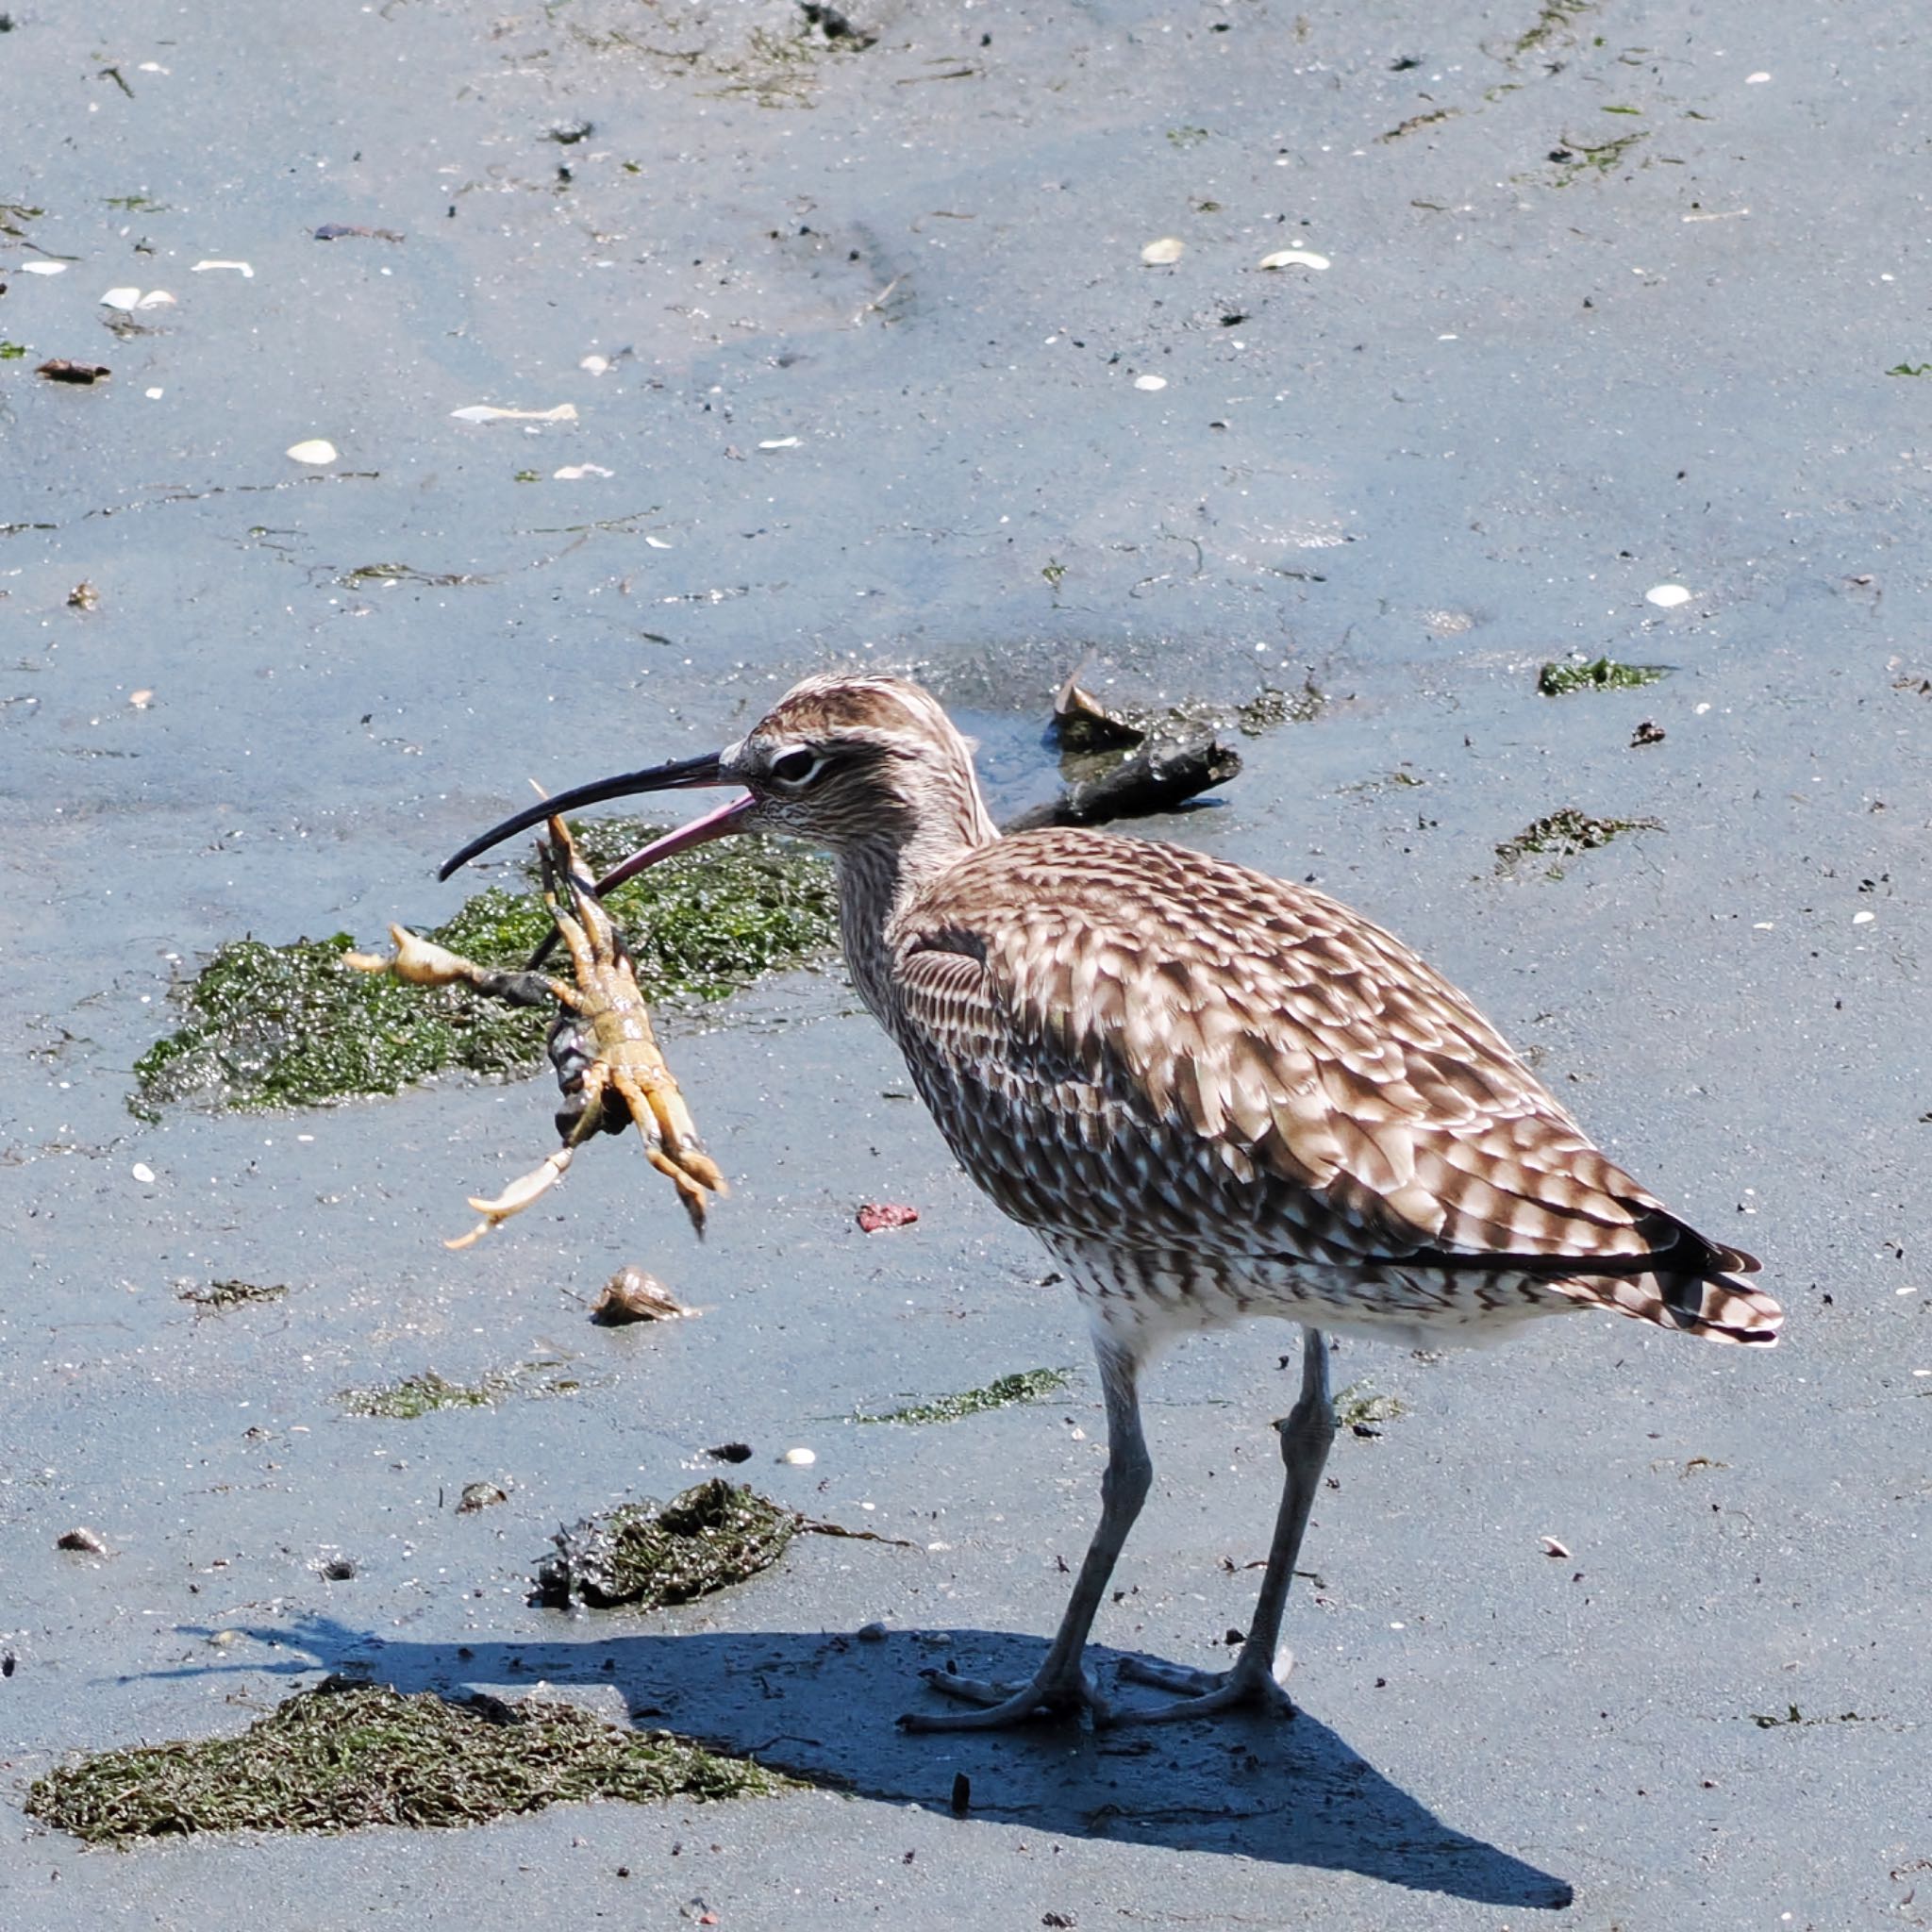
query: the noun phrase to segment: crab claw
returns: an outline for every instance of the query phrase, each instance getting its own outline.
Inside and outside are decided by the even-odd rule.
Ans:
[[[476,969],[447,948],[424,939],[397,924],[389,928],[397,952],[391,958],[351,951],[341,956],[344,968],[374,974],[387,973],[407,983],[428,986],[442,986],[473,978]]]
[[[446,1240],[444,1246],[455,1251],[468,1247],[501,1223],[525,1210],[560,1180],[570,1165],[575,1150],[567,1145],[555,1151],[535,1170],[514,1181],[494,1200],[471,1196],[469,1205],[485,1218],[465,1236]]]

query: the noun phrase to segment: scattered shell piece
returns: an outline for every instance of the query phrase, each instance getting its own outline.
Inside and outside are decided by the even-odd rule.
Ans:
[[[165,392],[162,387],[150,387],[143,391],[145,398],[151,400],[157,400],[161,399]]]
[[[56,1541],[56,1547],[59,1550],[103,1556],[110,1555],[108,1544],[95,1531],[85,1526],[77,1526],[61,1534]]]
[[[242,260],[206,258],[192,264],[192,272],[222,271],[239,272],[244,278],[253,278],[255,273],[251,264]]]
[[[1747,75],[1745,84],[1763,84],[1769,82],[1772,78],[1772,75],[1766,71],[1759,71]]]
[[[1181,239],[1170,236],[1160,238],[1149,242],[1141,250],[1141,261],[1149,266],[1170,265],[1179,260],[1184,253],[1186,244]]]
[[[611,365],[608,358],[595,353],[580,358],[579,368],[593,375],[601,375],[608,372]]]
[[[879,1204],[868,1203],[860,1206],[856,1216],[861,1232],[870,1234],[882,1230],[912,1224],[919,1220],[917,1208],[903,1204]]]
[[[162,290],[143,291],[134,287],[118,287],[105,292],[100,299],[100,305],[123,311],[148,310],[176,304],[176,298],[169,291]]]
[[[77,386],[91,386],[108,377],[112,372],[108,366],[78,362],[63,358],[52,358],[38,366],[36,373],[52,381]]]
[[[779,1460],[784,1464],[799,1467],[808,1467],[815,1464],[817,1458],[814,1451],[807,1447],[791,1447],[784,1452]]]
[[[648,547],[659,550],[671,550],[674,546],[670,541],[653,535],[647,535],[644,540]]]
[[[56,275],[66,272],[68,264],[61,262],[35,261],[21,264],[21,272],[40,275]]]
[[[662,1284],[642,1269],[629,1263],[612,1274],[591,1309],[592,1320],[608,1326],[640,1322],[675,1320],[698,1314],[699,1310],[681,1305]]]
[[[1556,1537],[1545,1535],[1540,1538],[1540,1544],[1544,1554],[1552,1558],[1566,1559],[1570,1558],[1572,1554],[1568,1547]]]
[[[130,693],[128,703],[137,709],[145,709],[153,703],[155,695],[153,689],[143,688]]]
[[[775,450],[791,448],[800,446],[801,439],[796,435],[783,438],[761,441],[757,446],[761,450]]]
[[[609,478],[616,473],[594,462],[565,466],[553,472],[553,479],[558,480],[574,481],[591,478]]]
[[[458,408],[451,412],[452,419],[478,424],[503,420],[533,422],[568,422],[577,420],[577,412],[574,405],[566,402],[547,410],[526,410],[478,404]]]
[[[1664,583],[1653,587],[1644,594],[1647,602],[1663,608],[1674,608],[1690,601],[1692,593],[1686,588],[1676,583]]]
[[[284,453],[292,460],[309,466],[325,467],[335,463],[339,458],[339,453],[333,444],[325,439],[314,439],[298,442]]]
[[[1852,923],[1856,925],[1860,925],[1875,922],[1876,914],[1868,910],[1861,910],[1854,915]]]
[[[1135,389],[1145,391],[1157,391],[1165,389],[1168,385],[1167,378],[1150,374],[1138,376],[1135,380]]]
[[[153,1185],[156,1181],[156,1174],[145,1162],[135,1162],[129,1171],[133,1178],[142,1185]]]
[[[90,581],[83,580],[75,585],[69,593],[66,602],[69,608],[91,612],[97,608],[99,604],[99,593]]]
[[[457,1513],[474,1513],[508,1501],[506,1489],[494,1482],[478,1481],[467,1484],[461,1491],[457,1507]]]
[[[1325,271],[1332,265],[1329,258],[1318,253],[1298,249],[1290,249],[1273,252],[1261,258],[1257,266],[1263,270],[1276,270],[1298,265],[1316,271]]]

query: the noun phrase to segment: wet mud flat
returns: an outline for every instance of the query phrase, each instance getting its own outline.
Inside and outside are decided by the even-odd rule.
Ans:
[[[1927,1666],[1898,1558],[1926,1528],[1925,1031],[1927,327],[1909,234],[1911,8],[1824,26],[1795,8],[1496,4],[1375,16],[1340,8],[782,6],[382,7],[330,27],[276,3],[202,15],[137,4],[7,14],[0,70],[16,138],[0,192],[0,861],[8,870],[0,1210],[15,1260],[0,1307],[0,1919],[9,1925],[259,1924],[263,1898],[321,1900],[322,1924],[469,1924],[501,1912],[717,1924],[1255,1923],[1345,1927],[1906,1922],[1932,1848],[1917,1758]],[[282,1006],[284,1047],[336,1040],[334,938],[473,917],[433,864],[529,793],[726,741],[796,675],[845,661],[915,672],[971,728],[1000,815],[1049,807],[1082,781],[1042,724],[1070,673],[1110,711],[1324,701],[1226,739],[1241,773],[1139,826],[1331,889],[1399,931],[1474,994],[1617,1157],[1768,1258],[1790,1340],[1749,1367],[1586,1324],[1438,1365],[1360,1346],[1336,1364],[1354,1404],[1289,1617],[1301,1713],[1289,1726],[961,1740],[899,1737],[922,1667],[1024,1674],[1091,1527],[1104,1424],[1070,1300],[960,1177],[823,946],[824,891],[793,873],[740,971],[662,974],[659,1031],[734,1186],[702,1246],[620,1142],[588,1151],[552,1200],[453,1256],[451,1208],[544,1143],[540,1024],[415,1052],[400,1003],[373,1012],[390,1097],[210,1108],[243,1068],[181,1035],[209,963]],[[542,1721],[548,1769],[588,1743],[617,1768],[475,1829],[196,1830],[94,1851],[31,1796],[92,1756],[239,1741],[345,1696],[505,1737]],[[1292,1338],[1258,1329],[1181,1350],[1151,1391],[1158,1490],[1097,1629],[1099,1649],[1211,1663],[1244,1624],[1273,1505]],[[875,1540],[804,1535],[724,1590],[641,1611],[529,1601],[558,1529],[720,1479]],[[783,1788],[722,1804],[631,1762],[662,1736]],[[595,1325],[597,1286],[629,1267],[700,1318]],[[511,852],[479,883],[526,924],[528,884]],[[759,895],[693,867],[712,920]]]

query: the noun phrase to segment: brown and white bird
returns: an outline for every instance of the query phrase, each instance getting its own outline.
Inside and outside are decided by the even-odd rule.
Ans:
[[[1079,1295],[1091,1324],[1110,1432],[1100,1522],[1048,1655],[1031,1682],[1014,1688],[928,1671],[932,1688],[976,1707],[902,1720],[918,1730],[993,1727],[1085,1708],[1116,1721],[1184,1717],[1241,1707],[1291,1710],[1276,1667],[1282,1608],[1335,1428],[1324,1330],[1418,1345],[1490,1341],[1538,1317],[1597,1307],[1716,1341],[1772,1344],[1782,1318],[1776,1302],[1738,1277],[1758,1270],[1753,1257],[1696,1233],[1602,1153],[1464,995],[1391,936],[1324,894],[1174,845],[1074,828],[1000,836],[987,813],[967,744],[926,691],[892,677],[829,675],[806,679],[725,751],[590,784],[528,808],[463,849],[441,875],[542,816],[647,791],[737,784],[745,793],[628,859],[599,890],[674,853],[741,829],[791,834],[829,849],[836,862],[842,949],[862,1000],[902,1048],[910,1074],[959,1162],[1006,1213],[1038,1234]],[[1253,1316],[1288,1318],[1305,1326],[1301,1395],[1277,1428],[1287,1476],[1256,1612],[1233,1667],[1215,1675],[1130,1657],[1122,1674],[1181,1693],[1155,1709],[1108,1711],[1081,1663],[1092,1619],[1152,1479],[1136,1391],[1144,1366],[1174,1338]]]

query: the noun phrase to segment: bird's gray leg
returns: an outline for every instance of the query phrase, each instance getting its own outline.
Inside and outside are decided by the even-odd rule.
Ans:
[[[1277,1654],[1280,1625],[1303,1538],[1336,1430],[1330,1389],[1327,1343],[1317,1329],[1305,1328],[1301,1396],[1288,1416],[1276,1423],[1286,1474],[1274,1536],[1249,1631],[1232,1669],[1214,1674],[1131,1657],[1123,1660],[1122,1676],[1187,1693],[1173,1703],[1144,1710],[1120,1710],[1114,1722],[1169,1722],[1240,1707],[1291,1717],[1294,1708],[1280,1682],[1292,1664],[1291,1654]]]
[[[1118,1557],[1151,1487],[1152,1466],[1141,1425],[1137,1392],[1138,1361],[1131,1353],[1103,1339],[1095,1339],[1108,1429],[1108,1458],[1102,1483],[1102,1514],[1048,1655],[1030,1684],[991,1684],[933,1669],[921,1673],[927,1683],[946,1695],[986,1707],[952,1713],[909,1712],[899,1720],[908,1730],[920,1732],[997,1728],[1075,1712],[1084,1706],[1104,1723],[1108,1713],[1082,1664],[1084,1647]]]

